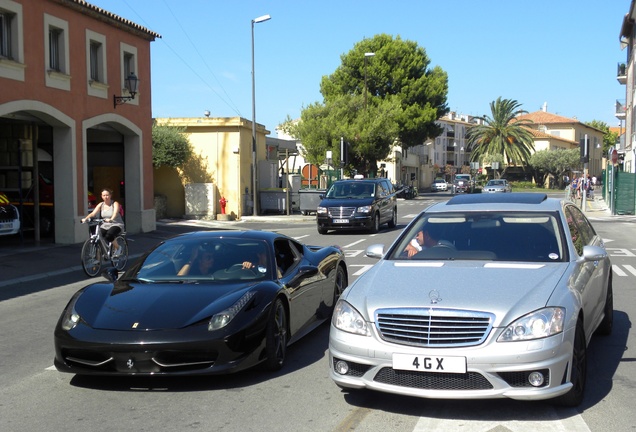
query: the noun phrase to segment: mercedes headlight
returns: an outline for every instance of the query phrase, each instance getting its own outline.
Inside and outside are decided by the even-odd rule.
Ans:
[[[333,314],[332,323],[336,328],[345,332],[366,336],[370,336],[371,334],[367,323],[359,312],[352,306],[344,300],[339,300],[336,305]]]
[[[520,341],[524,341],[544,338],[558,334],[563,332],[565,317],[565,308],[559,307],[547,307],[533,312],[518,319],[504,329],[503,333],[498,338],[498,342]]]

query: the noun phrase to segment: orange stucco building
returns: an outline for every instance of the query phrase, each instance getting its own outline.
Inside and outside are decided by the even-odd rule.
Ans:
[[[113,188],[115,197],[126,209],[126,225],[128,233],[152,231],[156,228],[153,191],[150,43],[161,35],[81,0],[0,0],[0,130],[0,189],[21,205],[24,229],[33,229],[39,235],[52,234],[56,243],[77,243],[87,238],[87,229],[79,223],[89,210],[89,192],[99,198],[101,188]],[[138,87],[131,92],[125,88],[125,78],[137,76]]]

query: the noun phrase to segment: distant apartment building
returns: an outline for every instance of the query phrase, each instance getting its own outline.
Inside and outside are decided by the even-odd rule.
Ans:
[[[616,146],[618,152],[623,160],[623,171],[631,173],[636,173],[636,163],[635,159],[636,143],[636,111],[634,108],[636,104],[636,100],[634,96],[636,89],[634,49],[636,48],[636,30],[635,26],[636,16],[636,2],[631,0],[628,12],[625,14],[620,31],[619,37],[620,45],[626,52],[626,59],[618,62],[617,67],[617,79],[619,83],[625,85],[625,98],[619,98],[616,102],[616,116],[619,120],[620,139]]]

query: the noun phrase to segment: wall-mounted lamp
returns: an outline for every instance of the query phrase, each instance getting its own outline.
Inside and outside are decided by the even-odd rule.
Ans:
[[[139,80],[136,75],[132,71],[129,76],[125,80],[125,88],[128,92],[130,96],[113,96],[114,108],[118,105],[124,104],[128,101],[133,100],[137,92]]]

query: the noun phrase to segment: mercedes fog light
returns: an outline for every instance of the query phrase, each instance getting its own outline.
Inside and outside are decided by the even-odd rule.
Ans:
[[[338,360],[335,365],[335,368],[336,372],[342,375],[346,375],[348,372],[349,368],[348,364],[344,361],[340,360]]]
[[[544,377],[542,373],[540,372],[533,372],[529,374],[528,379],[529,383],[533,386],[535,387],[539,387],[543,385],[544,381]]]

